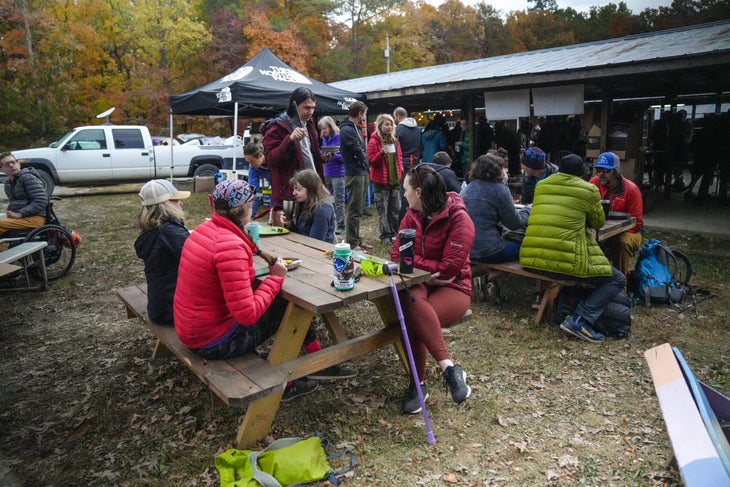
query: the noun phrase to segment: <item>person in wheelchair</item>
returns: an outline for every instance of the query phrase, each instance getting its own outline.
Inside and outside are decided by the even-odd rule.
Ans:
[[[0,219],[0,236],[11,230],[18,229],[35,228],[45,224],[46,207],[49,201],[42,181],[33,168],[29,167],[21,169],[20,165],[11,152],[3,152],[0,156],[0,171],[6,174],[7,179],[3,186],[9,201],[5,217]]]
[[[143,204],[138,220],[138,225],[142,232],[136,240],[134,245],[137,256],[144,261],[145,275],[148,288],[148,304],[147,309],[150,319],[158,323],[173,324],[173,300],[175,292],[181,253],[189,232],[184,225],[184,214],[182,200],[190,196],[190,191],[178,191],[168,180],[156,179],[148,182],[142,187],[139,194]]]

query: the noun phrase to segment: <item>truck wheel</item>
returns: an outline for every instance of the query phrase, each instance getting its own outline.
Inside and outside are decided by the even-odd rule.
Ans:
[[[55,188],[55,183],[52,176],[46,171],[42,169],[36,169],[36,173],[41,180],[44,186],[45,191],[48,196],[51,196]]]
[[[220,169],[216,166],[212,164],[203,164],[196,169],[194,173],[194,177],[213,177]]]

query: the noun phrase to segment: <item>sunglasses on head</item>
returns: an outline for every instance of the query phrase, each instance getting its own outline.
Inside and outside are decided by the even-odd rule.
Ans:
[[[429,174],[434,172],[433,168],[427,163],[420,163],[409,170],[409,174],[415,175],[417,183],[413,187],[422,187],[422,180],[421,173],[424,172],[426,177]]]

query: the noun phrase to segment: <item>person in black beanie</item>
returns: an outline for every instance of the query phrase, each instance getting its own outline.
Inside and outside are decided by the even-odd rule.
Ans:
[[[523,173],[521,204],[530,204],[533,202],[535,187],[538,182],[557,172],[558,168],[555,164],[547,162],[547,157],[544,151],[538,147],[530,147],[523,152],[520,161]]]

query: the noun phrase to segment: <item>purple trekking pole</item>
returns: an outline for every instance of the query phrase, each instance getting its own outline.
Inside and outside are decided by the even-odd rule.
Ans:
[[[388,264],[383,264],[383,273],[389,276],[391,284],[391,288],[399,321],[412,375],[414,381],[426,428],[428,445],[433,445],[436,441],[430,423],[423,394],[410,343],[403,313],[399,298],[395,280],[391,268]],[[390,264],[396,267],[397,264]]]

